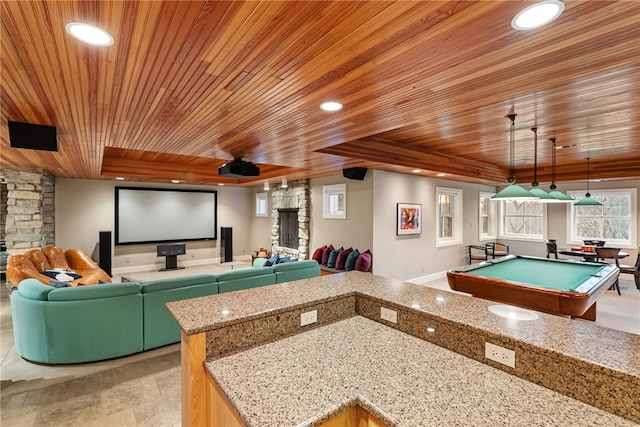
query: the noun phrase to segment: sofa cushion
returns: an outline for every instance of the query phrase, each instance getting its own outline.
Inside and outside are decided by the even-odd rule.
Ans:
[[[346,261],[345,262],[345,269],[349,271],[354,270],[355,266],[355,261],[356,263],[357,258],[360,254],[358,250],[359,249],[354,249],[347,257]]]
[[[247,278],[261,275],[272,274],[273,272],[273,268],[264,266],[266,267],[250,267],[227,271],[216,275],[217,282],[228,281]]]
[[[195,285],[210,284],[215,284],[217,280],[216,276],[212,274],[198,274],[200,275],[195,275],[171,278],[159,279],[146,282],[141,285],[142,292],[143,294],[191,286]]]
[[[56,288],[44,284],[38,280],[33,278],[29,278],[20,282],[18,289],[18,293],[25,298],[33,300],[37,300],[48,301],[48,294]]]
[[[51,267],[55,269],[56,268],[67,270],[72,270],[68,263],[63,250],[57,246],[48,246],[42,249],[48,260]]]
[[[107,285],[97,286],[70,287],[53,289],[48,295],[48,301],[54,301],[88,300],[93,299],[117,297],[121,296],[137,294],[141,293],[141,289],[140,284],[133,282],[128,282],[124,283],[116,283]]]
[[[313,254],[311,259],[315,260],[316,261],[320,264],[322,263],[322,257],[324,249],[328,246],[324,245],[315,250]]]
[[[336,262],[337,256],[345,249],[342,247],[339,248],[335,249],[330,252],[327,262],[327,267],[334,268]]]
[[[23,254],[28,258],[29,258],[38,271],[40,272],[51,269],[51,265],[50,265],[46,256],[41,250],[37,249],[33,249]]]
[[[327,264],[328,260],[330,254],[334,249],[333,245],[329,245],[323,249],[323,252],[320,264],[325,265]]]
[[[372,262],[372,255],[369,249],[358,256],[355,263],[355,270],[366,272],[370,270]]]
[[[252,266],[257,268],[259,267],[263,267],[267,261],[267,259],[265,258],[255,258],[253,262]]]
[[[344,270],[345,268],[345,263],[348,256],[353,250],[353,249],[354,248],[350,247],[343,251],[339,254],[336,260],[335,269],[340,270]]]

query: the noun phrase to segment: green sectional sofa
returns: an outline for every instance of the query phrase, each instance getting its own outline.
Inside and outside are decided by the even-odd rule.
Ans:
[[[180,341],[180,329],[166,308],[166,302],[181,300],[275,284],[319,276],[320,270],[317,261],[303,260],[266,267],[251,267],[228,271],[217,275],[207,274],[161,279],[142,283],[130,282],[76,287],[56,288],[44,284],[35,279],[24,279],[10,295],[16,351],[25,359],[36,362],[54,364],[66,364],[96,361],[133,354]]]
[[[16,352],[29,361],[47,363],[76,363],[107,359],[139,352],[143,350],[143,326],[142,321],[143,309],[141,289],[139,283],[118,283],[77,287],[55,288],[44,284],[31,277],[20,282],[18,289],[10,294]]]

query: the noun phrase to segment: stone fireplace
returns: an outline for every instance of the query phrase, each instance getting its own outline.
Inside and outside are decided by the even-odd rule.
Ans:
[[[310,196],[309,180],[290,181],[288,188],[283,188],[279,185],[273,185],[271,196],[271,225],[272,253],[278,253],[282,256],[290,256],[302,259],[308,259],[309,255]],[[296,227],[295,222],[297,217],[297,247],[288,247],[284,244],[294,240],[295,230],[291,229]],[[280,224],[285,224],[282,229]]]

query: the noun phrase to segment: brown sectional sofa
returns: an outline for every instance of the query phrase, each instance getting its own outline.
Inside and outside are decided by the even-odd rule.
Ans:
[[[64,252],[59,246],[48,246],[42,249],[33,249],[21,255],[14,255],[9,258],[6,275],[8,281],[17,287],[22,280],[29,278],[34,278],[47,285],[56,279],[43,274],[46,270],[61,269],[75,272],[82,277],[68,283],[73,286],[80,284],[96,284],[102,281],[111,283],[111,277],[94,262],[86,252],[79,249],[70,249]]]

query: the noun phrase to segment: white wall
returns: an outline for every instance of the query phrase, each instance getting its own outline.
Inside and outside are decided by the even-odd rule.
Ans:
[[[251,189],[236,187],[171,185],[173,186],[150,183],[121,182],[101,180],[84,180],[56,178],[55,199],[55,215],[56,245],[64,249],[79,248],[92,255],[101,230],[115,232],[115,186],[132,186],[177,189],[207,189],[217,191],[217,206],[218,210],[217,227],[218,236],[220,227],[233,227],[233,247],[234,259],[249,257],[251,249]],[[166,258],[156,256],[156,244],[116,246],[113,250],[113,258],[112,273],[117,274],[132,271],[163,268]],[[219,240],[214,241],[202,241],[186,242],[187,254],[178,257],[178,265],[193,265],[219,261]]]
[[[363,181],[346,179],[342,176],[334,176],[314,179],[310,180],[311,205],[310,232],[310,244],[309,248],[310,258],[318,247],[331,244],[336,248],[342,247],[347,248],[351,247],[363,252],[368,249],[372,250],[374,266],[376,261],[376,255],[373,249],[373,220],[374,216],[373,205],[373,171],[368,170]],[[346,183],[346,219],[323,219],[323,186]]]
[[[272,205],[271,196],[271,190],[266,191],[261,187],[256,187],[251,190],[251,199],[250,204],[251,208],[250,219],[251,223],[250,232],[251,252],[256,251],[261,248],[266,248],[267,250],[271,250],[271,220],[271,209]],[[267,217],[258,217],[255,215],[256,209],[256,202],[255,198],[257,193],[267,193]]]
[[[495,191],[495,187],[479,185],[380,171],[374,171],[373,198],[373,241],[374,255],[373,272],[383,276],[404,280],[441,272],[467,263],[465,246],[478,241],[478,203],[480,191]],[[463,189],[463,243],[459,245],[436,248],[436,187]],[[418,203],[422,205],[422,233],[418,235],[396,235],[397,203]]]

